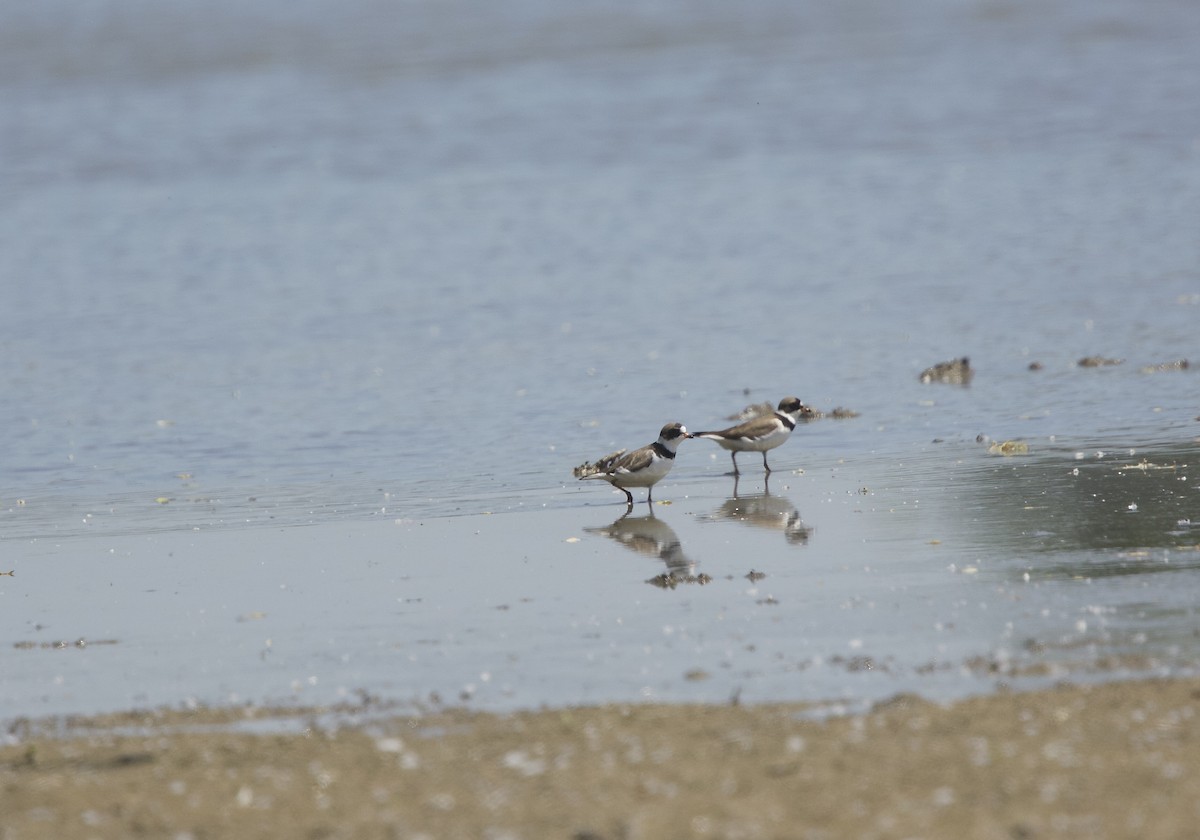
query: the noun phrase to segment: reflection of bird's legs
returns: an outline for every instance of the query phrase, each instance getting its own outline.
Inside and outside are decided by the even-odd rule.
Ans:
[[[770,473],[768,472],[764,477],[764,495],[769,495],[769,479]]]
[[[765,472],[768,474],[772,471],[767,462],[767,453],[765,450],[763,453],[763,459]]]
[[[738,490],[739,476],[735,473],[734,479],[735,478],[733,490],[733,498],[737,498],[738,494]]]
[[[738,467],[736,461],[736,457],[737,451],[731,451],[731,456],[733,463],[733,473],[735,477],[739,475]]]

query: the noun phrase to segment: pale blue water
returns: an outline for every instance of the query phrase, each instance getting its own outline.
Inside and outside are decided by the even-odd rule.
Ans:
[[[616,447],[643,445],[670,419],[708,428],[748,403],[794,394],[822,410],[844,404],[862,417],[809,424],[771,458],[784,477],[803,467],[802,486],[783,493],[815,528],[808,545],[753,546],[742,528],[706,557],[711,525],[690,524],[730,497],[726,455],[702,441],[687,445],[659,498],[693,501],[661,511],[703,567],[767,551],[754,562],[842,563],[850,576],[827,584],[851,593],[878,550],[848,557],[854,527],[821,523],[816,501],[866,485],[898,504],[937,509],[936,523],[905,530],[881,514],[871,526],[901,575],[934,576],[998,555],[1012,573],[1136,565],[1142,551],[1172,551],[1172,575],[1133,574],[1137,587],[1097,603],[1093,590],[1053,582],[1052,639],[1072,636],[1081,609],[1132,610],[1160,616],[1131,633],[1173,639],[1150,653],[1185,668],[1196,660],[1193,568],[1174,554],[1196,543],[1197,371],[1144,374],[1141,366],[1200,356],[1200,53],[1200,8],[1189,2],[960,3],[562,4],[165,3],[0,5],[0,403],[0,572],[5,621],[0,643],[105,635],[114,609],[136,617],[142,607],[66,589],[65,578],[135,591],[140,572],[104,557],[114,539],[190,539],[195,530],[228,530],[235,558],[270,552],[253,526],[338,525],[509,511],[519,518],[493,556],[430,557],[414,547],[403,560],[445,570],[435,589],[478,578],[469,563],[520,564],[520,538],[547,540],[547,563],[571,562],[562,541],[621,513],[604,487],[576,485],[569,468]],[[592,691],[533,668],[507,696],[528,703],[623,698],[641,685],[617,662]],[[180,688],[150,667],[144,698],[279,697],[281,686],[242,669]],[[50,664],[26,648],[6,653],[5,707],[29,712]],[[888,689],[923,690],[915,668],[934,657],[922,636],[885,622],[870,625],[912,654]],[[919,385],[924,366],[968,354],[978,372],[970,389]],[[1100,508],[1070,482],[1076,465],[1107,482],[1157,477]],[[563,614],[584,610],[570,576],[524,580],[527,596],[564,599]],[[824,659],[837,655],[799,614],[779,609],[771,620]],[[239,581],[235,567],[187,584],[193,599],[214,608]],[[120,625],[112,651],[136,670],[163,650]],[[681,592],[642,592],[652,569],[621,571],[613,608]],[[452,667],[387,691],[404,697],[472,682]],[[1029,441],[1028,460],[988,457],[978,435]],[[1008,648],[991,630],[966,639],[956,661]],[[549,645],[517,634],[549,661],[586,658],[588,645]],[[845,610],[829,631],[838,651],[867,631]],[[426,620],[435,636],[473,613],[469,598]],[[1051,522],[1024,523],[1039,492],[1064,501]],[[343,688],[381,688],[382,665],[334,680]],[[613,563],[626,549],[594,534],[591,563]],[[1127,360],[1117,368],[1082,370],[1073,361],[1093,353]],[[1144,458],[1177,465],[1175,474],[1119,472]],[[816,680],[804,696],[855,696],[856,689]],[[687,689],[719,695],[733,686],[704,680]],[[759,699],[797,693],[766,680]],[[117,684],[105,706],[136,701]],[[893,613],[922,614],[901,598]]]

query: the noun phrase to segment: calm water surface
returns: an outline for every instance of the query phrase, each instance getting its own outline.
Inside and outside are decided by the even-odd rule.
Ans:
[[[496,706],[628,698],[867,698],[910,689],[948,696],[992,687],[999,678],[1195,668],[1196,630],[1200,321],[1200,9],[1190,2],[920,3],[603,4],[256,3],[9,4],[0,9],[0,417],[0,572],[5,709],[16,713],[301,696],[322,701],[357,689],[403,699],[436,693]],[[605,487],[575,485],[569,468],[613,448],[645,444],[669,419],[709,428],[746,404],[785,396],[861,412],[857,420],[812,422],[775,455],[770,497],[734,499],[726,454],[702,441],[686,444],[651,523],[629,523]],[[967,354],[978,372],[969,388],[918,384],[925,366]],[[644,583],[676,562],[715,581],[661,591]],[[1029,455],[995,456],[978,437],[1028,442]],[[41,645],[84,637],[116,642],[65,651]],[[1090,370],[1074,362],[1095,353],[1125,362]],[[749,471],[737,495],[762,494],[761,474]],[[1142,368],[1186,358],[1192,369],[1149,373]],[[257,579],[274,594],[237,600]]]

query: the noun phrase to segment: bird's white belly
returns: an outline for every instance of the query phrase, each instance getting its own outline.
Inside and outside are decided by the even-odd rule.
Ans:
[[[615,486],[623,488],[630,487],[649,487],[656,483],[670,472],[674,460],[665,458],[658,458],[644,469],[633,473],[621,471],[611,474],[610,482]]]
[[[791,431],[783,427],[762,437],[755,439],[731,439],[713,438],[723,449],[737,451],[753,451],[764,452],[782,445],[788,438]]]

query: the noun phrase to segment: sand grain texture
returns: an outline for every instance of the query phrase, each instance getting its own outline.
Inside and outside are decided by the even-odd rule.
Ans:
[[[612,706],[499,715],[449,711],[295,734],[259,735],[195,726],[228,718],[224,712],[116,716],[71,726],[66,737],[32,736],[0,751],[1,839],[82,837],[549,838],[612,840],[643,838],[883,838],[1194,837],[1200,816],[1200,680],[1128,682],[975,698],[945,707],[902,696],[862,716],[806,721],[797,706]]]

